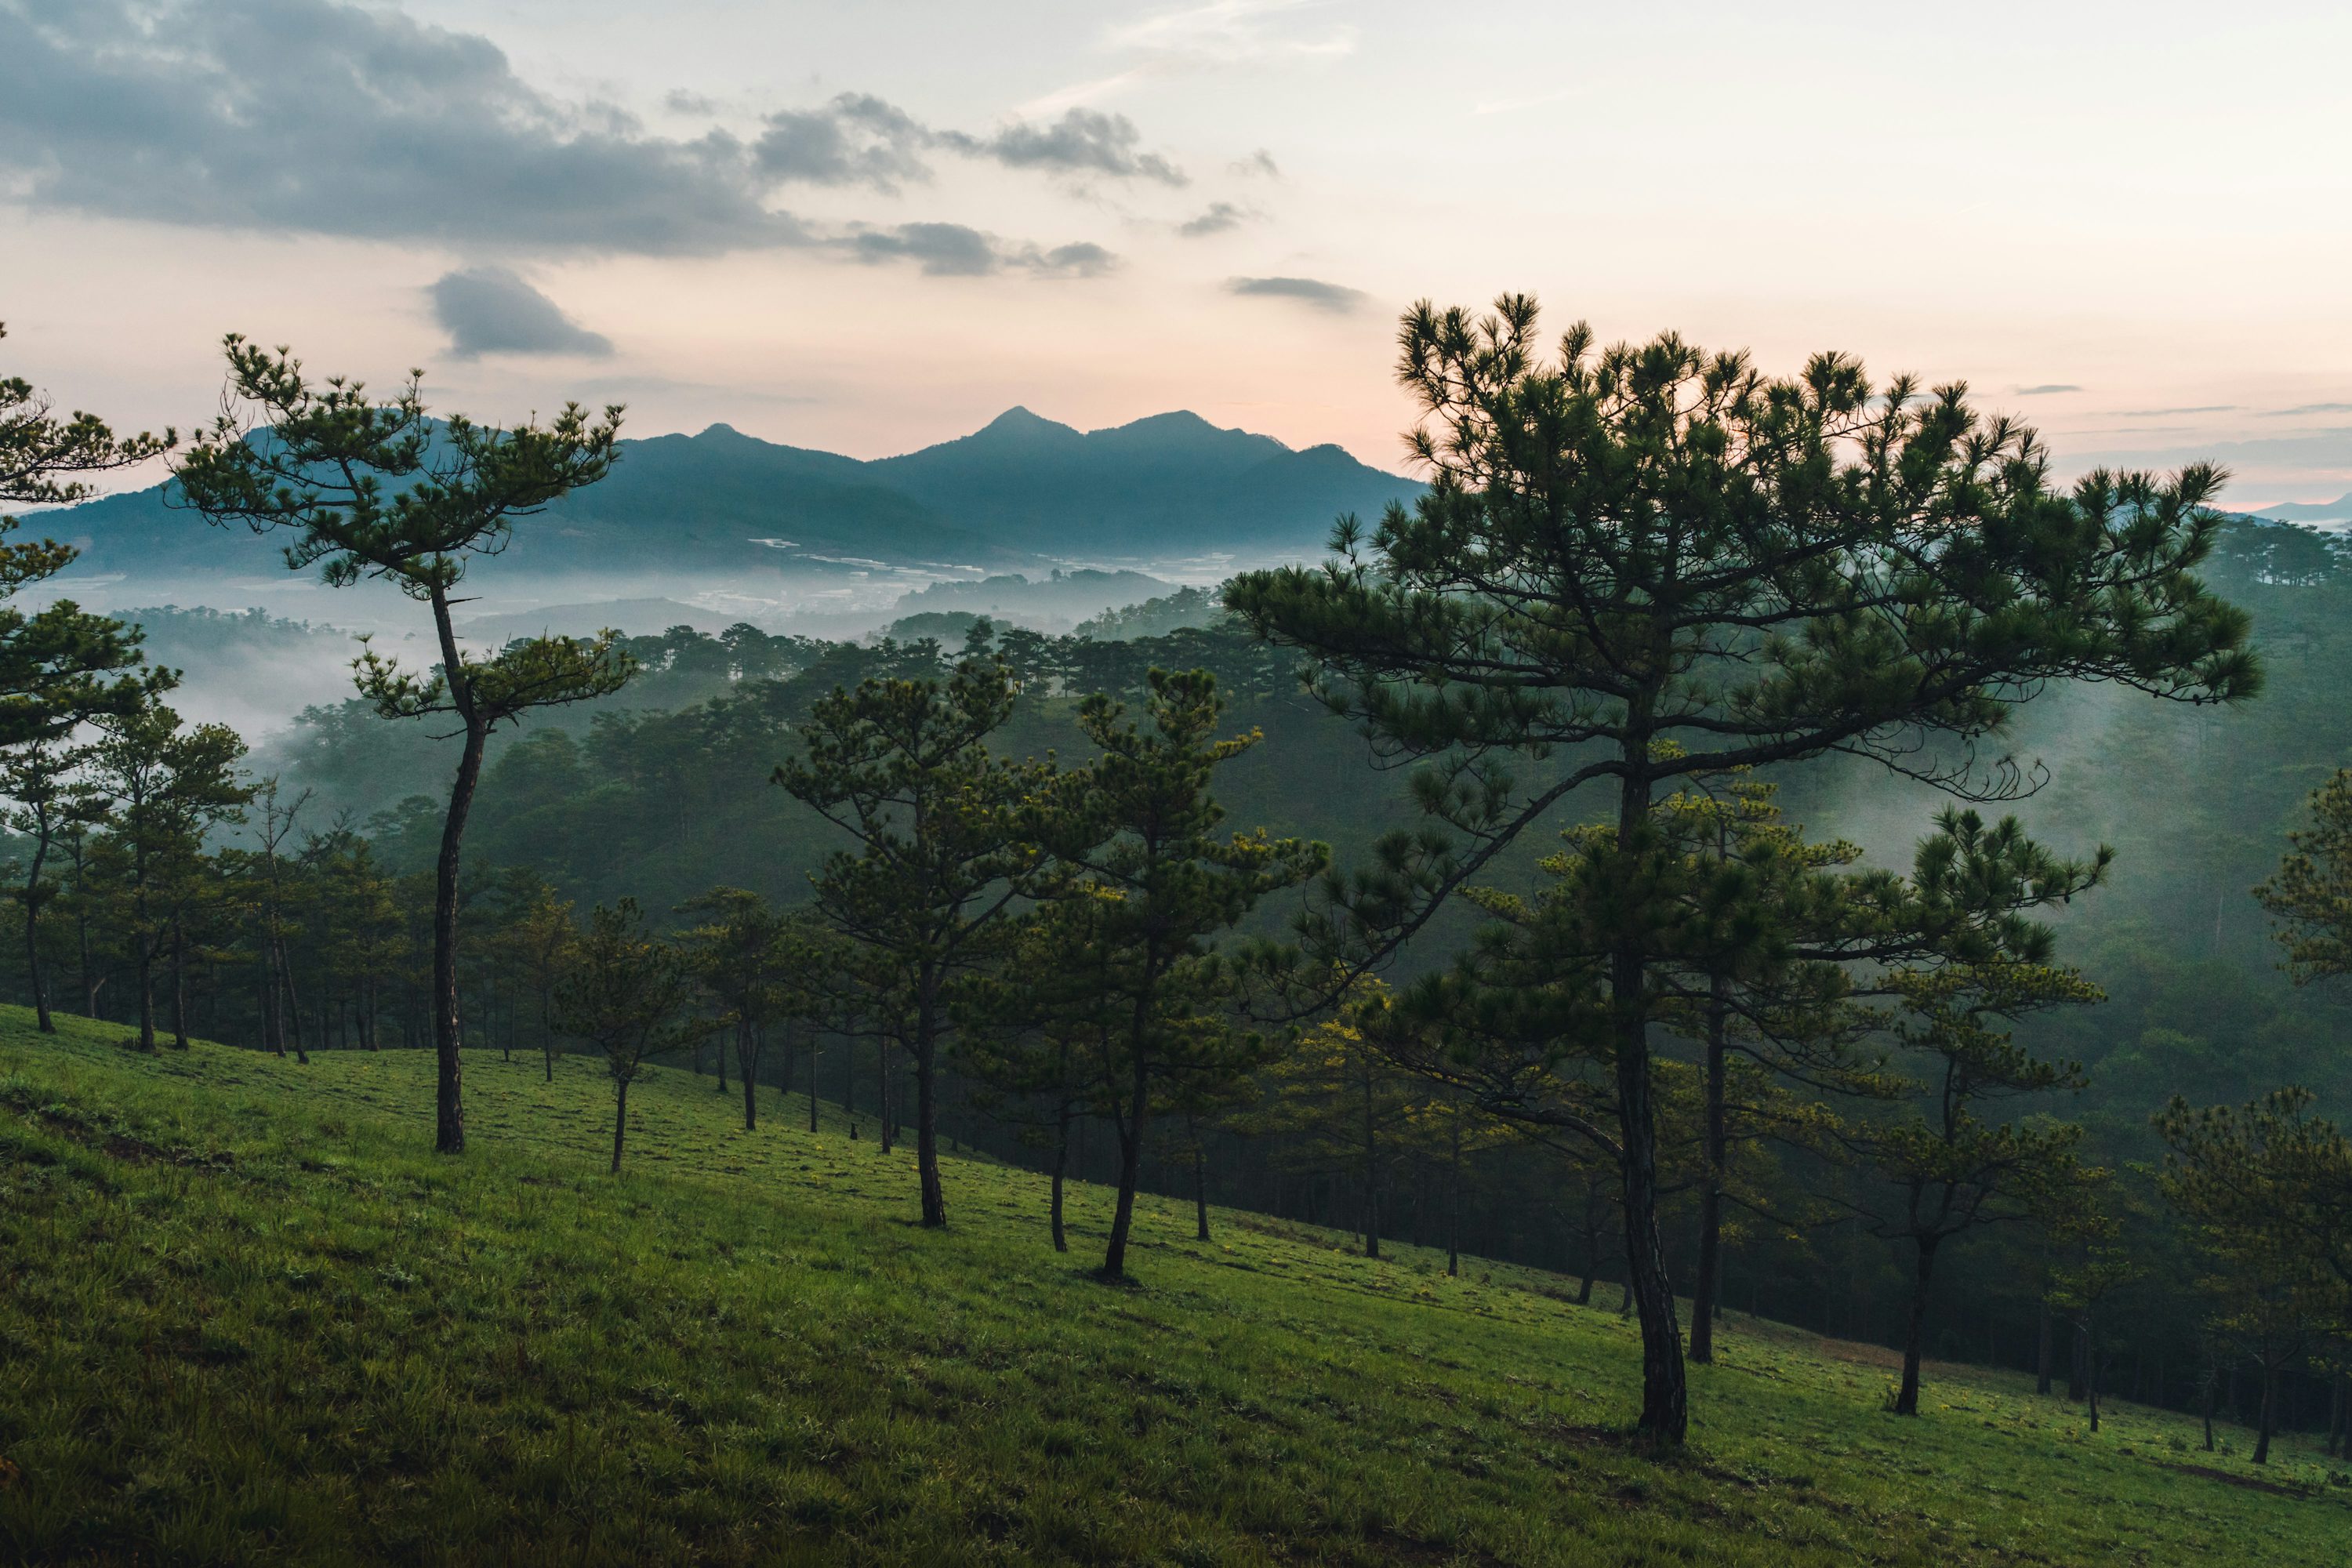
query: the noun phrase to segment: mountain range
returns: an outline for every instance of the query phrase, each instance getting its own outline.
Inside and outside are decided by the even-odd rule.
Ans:
[[[1186,411],[1086,433],[1015,407],[971,436],[898,457],[869,460],[763,441],[719,424],[698,434],[625,440],[612,473],[518,529],[509,555],[516,566],[544,572],[729,573],[805,563],[815,569],[875,566],[1002,571],[1063,562],[1150,560],[1223,552],[1313,552],[1341,512],[1375,516],[1391,499],[1410,500],[1421,486],[1360,462],[1334,445],[1296,450],[1269,437],[1215,426]],[[28,525],[82,547],[81,571],[143,576],[190,572],[283,572],[276,543],[235,530],[228,538],[178,504],[169,483],[44,515]]]
[[[2352,521],[2352,492],[2333,501],[2311,503],[2288,502],[2262,509],[2252,515],[2271,520],[2304,523]]]

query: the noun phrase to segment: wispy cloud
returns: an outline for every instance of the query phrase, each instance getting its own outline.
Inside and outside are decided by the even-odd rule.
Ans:
[[[1353,52],[1358,36],[1353,25],[1322,20],[1332,7],[1302,0],[1212,0],[1204,4],[1160,12],[1111,30],[1105,40],[1111,48],[1135,51],[1160,60],[1192,64],[1226,65],[1289,59],[1337,58]]]
[[[2321,402],[2277,409],[2258,411],[2258,417],[2295,417],[2317,415],[2352,412],[2352,402]]]
[[[869,262],[911,260],[928,276],[979,277],[1008,271],[1024,271],[1043,276],[1093,277],[1113,268],[1118,258],[1102,247],[1086,241],[1047,249],[1026,244],[1008,244],[969,226],[935,222],[919,222],[862,229],[840,242],[857,259]]]
[[[1361,290],[1318,279],[1297,277],[1275,276],[1271,277],[1237,277],[1227,280],[1226,290],[1237,296],[1284,299],[1333,313],[1350,313],[1361,306],[1368,298]]]
[[[2040,384],[2013,386],[2011,395],[2020,396],[2035,396],[2078,393],[2084,390],[2082,386],[2070,384]]]
[[[1217,201],[1195,216],[1180,224],[1176,232],[1186,237],[1202,237],[1230,231],[1238,227],[1255,215],[1232,202]]]

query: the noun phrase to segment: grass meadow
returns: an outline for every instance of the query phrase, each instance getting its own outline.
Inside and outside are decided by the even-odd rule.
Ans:
[[[0,1563],[675,1563],[1677,1564],[2325,1564],[2352,1560],[2352,1475],[2296,1437],[2257,1471],[2242,1431],[2207,1456],[2191,1419],[2117,1403],[2094,1436],[2076,1409],[2006,1375],[1933,1365],[1921,1419],[1886,1415],[1891,1355],[1734,1317],[1714,1367],[1693,1367],[1694,1443],[1664,1462],[1628,1444],[1638,1344],[1612,1306],[1574,1307],[1552,1276],[1415,1251],[1369,1262],[1341,1236],[1223,1210],[1197,1243],[1189,1203],[1144,1199],[1129,1289],[1090,1279],[1108,1194],[1075,1186],[1071,1254],[1047,1245],[1044,1178],[976,1158],[948,1162],[949,1230],[916,1226],[912,1153],[850,1139],[832,1108],[766,1094],[756,1132],[706,1079],[656,1069],[633,1089],[626,1170],[607,1176],[612,1096],[598,1060],[467,1059],[468,1154],[432,1155],[430,1055],[336,1053],[296,1064],[208,1045],[146,1058],[121,1047],[122,1028],[64,1017],[52,1038],[0,1008]]]

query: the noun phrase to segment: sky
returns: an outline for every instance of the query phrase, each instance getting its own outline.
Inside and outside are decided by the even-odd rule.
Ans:
[[[1507,289],[1537,294],[1553,328],[1586,318],[1606,340],[1675,331],[1788,371],[1822,348],[1857,353],[1876,372],[1968,382],[1984,404],[2039,424],[2064,468],[2222,460],[2245,507],[2352,492],[2352,6],[2281,4],[1839,5],[1349,3],[1345,0],[975,5],[929,0],[0,0],[0,368],[127,426],[191,426],[217,406],[222,332],[292,345],[310,367],[388,385],[417,366],[435,407],[506,421],[573,399],[625,402],[634,436],[728,424],[763,437],[874,458],[966,434],[1014,404],[1087,429],[1175,409],[1401,469],[1411,409],[1391,374],[1395,316],[1415,299],[1477,305]]]

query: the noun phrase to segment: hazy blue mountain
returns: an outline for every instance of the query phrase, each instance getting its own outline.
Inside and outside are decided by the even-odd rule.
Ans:
[[[2352,520],[2352,493],[2333,501],[2315,503],[2284,503],[2263,509],[2251,515],[2284,521],[2309,522]]]
[[[625,441],[612,474],[517,529],[509,568],[562,573],[648,572],[682,574],[865,564],[1042,574],[1041,556],[1162,559],[1205,552],[1312,550],[1341,511],[1373,516],[1391,499],[1414,495],[1418,485],[1360,463],[1335,446],[1296,451],[1267,437],[1217,427],[1190,413],[1172,413],[1086,434],[1016,407],[972,436],[877,462],[772,443],[717,424],[699,433]],[[214,529],[161,486],[42,515],[30,525],[84,549],[81,571],[145,576],[205,572],[252,575],[284,572],[278,544],[242,530]]]
[[[1360,463],[1334,445],[1296,451],[1267,437],[1218,427],[1186,411],[1084,434],[1016,406],[971,436],[871,464],[868,468],[936,510],[1006,545],[1052,554],[1087,556],[1171,555],[1197,550],[1310,548],[1322,542],[1336,515],[1349,510],[1373,518],[1392,499],[1410,499],[1421,486]]]

